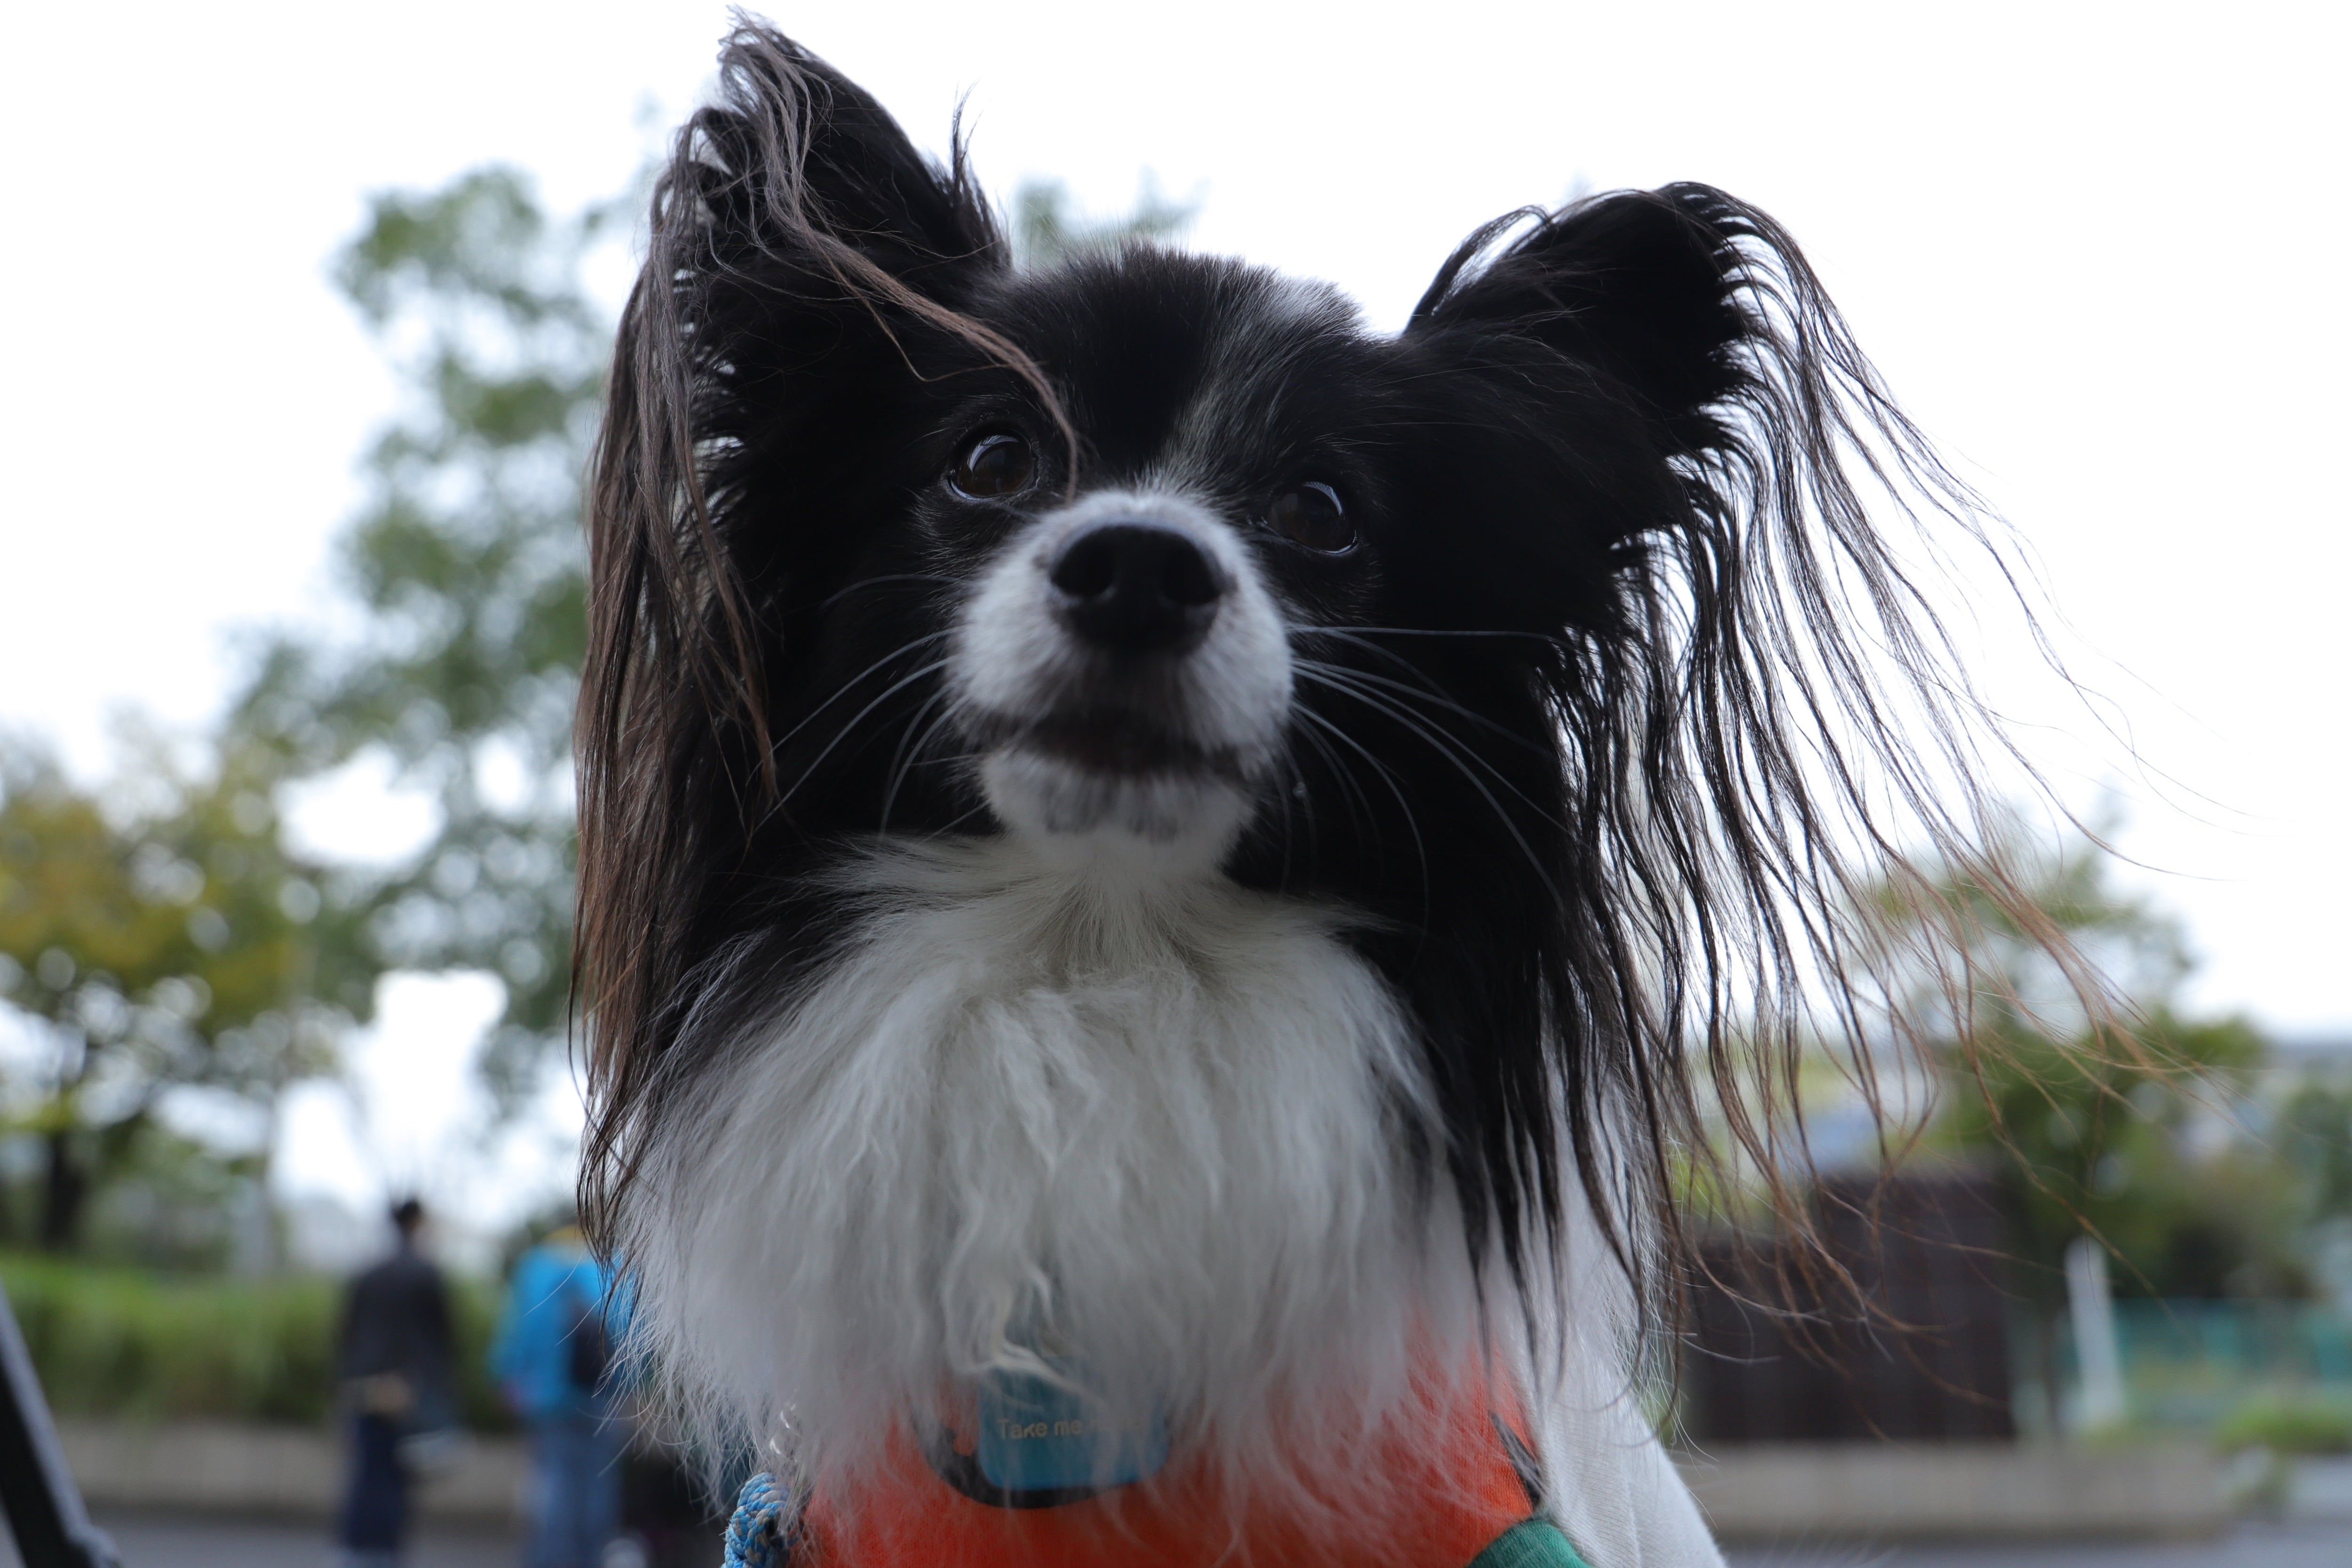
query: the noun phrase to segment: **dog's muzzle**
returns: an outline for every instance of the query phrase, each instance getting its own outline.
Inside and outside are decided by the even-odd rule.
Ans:
[[[1256,784],[1270,764],[1288,710],[1292,679],[1284,619],[1242,538],[1204,507],[1181,495],[1103,491],[1040,519],[1013,537],[974,591],[961,623],[950,676],[991,806],[1012,832],[1064,854],[1149,852],[1189,863],[1216,858],[1247,818]]]

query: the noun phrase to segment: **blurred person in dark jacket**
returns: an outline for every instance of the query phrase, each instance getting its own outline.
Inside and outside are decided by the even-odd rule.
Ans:
[[[528,1568],[597,1568],[619,1532],[621,1456],[628,1435],[610,1373],[614,1344],[628,1314],[604,1267],[590,1254],[576,1226],[566,1225],[524,1253],[515,1265],[506,1309],[490,1355],[492,1369],[509,1404],[525,1421],[531,1443],[530,1533],[524,1558]]]
[[[350,1418],[352,1464],[337,1532],[345,1568],[394,1568],[399,1561],[409,1516],[409,1478],[401,1454],[404,1439],[454,1427],[454,1347],[449,1299],[441,1271],[419,1248],[419,1234],[425,1217],[422,1203],[410,1196],[390,1211],[397,1239],[393,1254],[358,1275],[348,1288],[337,1364]]]

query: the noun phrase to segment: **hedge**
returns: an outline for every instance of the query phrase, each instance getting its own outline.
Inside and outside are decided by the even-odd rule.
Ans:
[[[312,1275],[266,1278],[171,1277],[44,1258],[0,1255],[0,1277],[53,1408],[60,1415],[150,1420],[205,1418],[315,1425],[332,1413],[337,1395],[332,1363],[341,1283]],[[484,1363],[499,1302],[494,1286],[453,1280],[461,1404],[468,1425],[483,1430],[510,1426]]]

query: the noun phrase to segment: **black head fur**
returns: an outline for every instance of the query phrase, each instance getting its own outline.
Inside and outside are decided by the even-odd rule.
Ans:
[[[582,978],[592,1011],[596,1116],[583,1191],[590,1215],[610,1215],[646,1131],[742,995],[712,989],[714,956],[766,988],[823,950],[832,923],[808,876],[859,838],[993,830],[943,712],[941,640],[962,587],[1022,513],[951,498],[940,479],[970,432],[995,426],[1028,434],[1060,498],[1169,465],[1239,526],[1278,485],[1312,479],[1346,492],[1363,531],[1352,552],[1318,557],[1260,531],[1252,547],[1293,610],[1300,685],[1284,765],[1226,868],[1234,879],[1360,910],[1357,942],[1407,1003],[1442,1100],[1444,1145],[1418,1152],[1461,1194],[1474,1242],[1524,1268],[1580,1183],[1644,1285],[1674,1235],[1678,1162],[1706,1158],[1702,1105],[1759,1151],[1769,1131],[1736,1108],[1793,1058],[1806,988],[1853,962],[1852,894],[1902,834],[1964,857],[1968,834],[1935,803],[1977,717],[1935,620],[1864,509],[1854,478],[1972,529],[1971,503],[1885,396],[1789,237],[1759,211],[1700,184],[1601,195],[1490,224],[1446,261],[1399,337],[1373,335],[1338,296],[1233,262],[1142,247],[1024,273],[963,163],[931,164],[869,96],[788,39],[748,26],[728,42],[719,99],[686,126],[654,201],[649,258],[620,333],[593,516],[593,646],[582,703]]]

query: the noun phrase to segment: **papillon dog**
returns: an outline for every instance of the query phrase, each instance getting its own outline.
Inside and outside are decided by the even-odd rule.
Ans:
[[[1375,332],[1332,287],[1149,243],[1020,267],[956,140],[946,166],[922,154],[873,98],[786,37],[744,23],[655,191],[646,263],[622,323],[593,484],[590,656],[581,704],[581,967],[593,1072],[584,1211],[634,1283],[635,1355],[706,1442],[774,1475],[777,1550],[823,1564],[1579,1562],[1615,1568],[1720,1561],[1661,1443],[1650,1345],[1673,1290],[1691,1173],[1752,1130],[1727,1110],[1769,1020],[1836,965],[1857,855],[1889,841],[1887,798],[1928,807],[1897,707],[1967,722],[1885,516],[1973,522],[1969,500],[1885,395],[1788,235],[1759,210],[1702,184],[1601,195],[1497,218],[1445,258],[1401,332]]]

